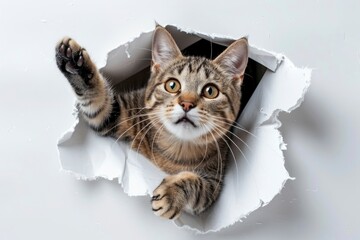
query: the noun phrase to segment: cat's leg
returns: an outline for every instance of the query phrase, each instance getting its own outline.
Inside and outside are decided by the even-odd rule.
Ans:
[[[56,59],[58,67],[68,80],[76,95],[78,103],[79,110],[91,128],[103,135],[110,135],[115,131],[114,127],[120,112],[120,106],[113,93],[106,81],[90,58],[86,50],[79,45],[75,40],[66,37],[59,42],[56,47]]]
[[[152,209],[156,215],[170,219],[174,219],[178,218],[183,210],[186,210],[195,214],[199,214],[208,208],[217,199],[222,187],[222,179],[217,176],[212,177],[206,176],[201,176],[193,172],[184,171],[177,174],[166,177],[160,185],[154,190],[152,200]]]

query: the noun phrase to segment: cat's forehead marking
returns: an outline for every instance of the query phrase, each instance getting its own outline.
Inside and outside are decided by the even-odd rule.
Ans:
[[[208,59],[192,57],[188,57],[186,61],[185,67],[187,71],[186,72],[187,74],[192,75],[194,76],[199,75],[203,76],[203,78],[209,78],[210,76],[211,70],[210,61],[206,60]]]
[[[211,61],[205,58],[199,57],[184,57],[172,63],[165,71],[161,78],[165,81],[171,78],[175,78],[179,80],[181,84],[181,88],[186,91],[201,91],[203,86],[210,82],[217,82],[220,88],[223,85],[221,80],[224,77],[221,73]]]
[[[177,72],[180,76],[181,74],[184,69],[186,64],[184,63],[180,64],[182,65],[176,66],[178,67],[174,69],[177,69]]]

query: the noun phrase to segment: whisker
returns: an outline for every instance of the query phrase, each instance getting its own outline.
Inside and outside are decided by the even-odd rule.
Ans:
[[[231,131],[223,127],[216,124],[216,121],[215,123],[214,121],[213,126],[215,126],[224,130],[232,135],[242,142],[251,152],[252,150],[248,144],[242,139]],[[214,119],[213,119],[213,120],[217,121]],[[209,124],[211,124],[210,121]]]
[[[222,136],[225,136],[239,151],[244,158],[245,159],[246,163],[249,167],[251,166],[250,162],[247,158],[244,153],[240,148],[230,137],[225,134]],[[257,194],[259,195],[259,190],[256,178],[252,175],[251,176],[254,180],[255,185],[257,190]],[[219,130],[215,124],[214,127],[214,128],[217,129],[218,132]],[[235,160],[235,162],[237,170],[238,172],[237,164]]]
[[[211,115],[211,117],[216,119],[221,120],[221,122],[234,127],[242,131],[247,133],[256,138],[259,138],[251,132],[247,130],[241,125],[235,121],[231,123],[228,118],[217,116]],[[199,110],[199,113],[204,114],[202,115],[208,116],[210,115],[207,111],[201,110]]]
[[[205,147],[205,152],[204,156],[200,162],[193,170],[194,171],[200,166],[205,159],[207,153],[208,147],[207,135],[205,135],[206,139],[205,138],[206,144],[205,145],[206,149]],[[202,128],[204,127],[202,126],[201,126]]]
[[[217,120],[218,123],[224,123],[233,127],[236,129],[238,129],[242,132],[248,133],[249,135],[253,137],[257,140],[259,140],[259,136],[257,136],[251,132],[243,128],[239,127],[235,125],[234,124],[238,124],[240,127],[241,125],[236,122],[233,124],[227,123],[226,121],[220,121],[223,120],[227,120],[225,119],[220,117],[214,116],[210,116],[214,118],[213,121],[216,118],[222,120]],[[265,145],[271,151],[275,154],[282,157],[278,152],[274,150],[275,149],[268,144],[266,142]],[[239,138],[237,134],[233,133],[231,134],[235,136],[238,138]],[[241,141],[246,145],[246,143],[242,140],[238,139]],[[250,147],[249,149],[252,151],[252,150]]]
[[[119,126],[123,123],[134,119],[136,118],[145,117],[152,116],[156,115],[155,116],[160,113],[162,112],[159,111],[157,112],[152,113],[148,113],[137,115],[136,115],[122,119],[122,120],[123,121],[119,122],[105,132],[106,133],[110,132],[110,131]]]
[[[120,135],[115,141],[114,143],[116,143],[120,140],[122,136],[130,130],[132,129],[137,125],[143,123],[141,122],[148,121],[150,119],[148,115],[148,118],[144,119],[143,120],[138,122],[134,124],[129,128],[121,134]]]
[[[215,178],[217,178],[219,172],[219,179],[218,183],[215,188],[213,193],[214,195],[217,189],[220,185],[221,180],[222,176],[222,158],[220,153],[220,149],[216,139],[214,135],[212,133],[210,129],[208,129],[208,131],[212,136],[216,145],[218,156],[218,160],[217,158],[218,162],[217,169]],[[204,125],[205,127],[207,126],[205,125]]]
[[[139,131],[141,132],[145,127],[149,126],[147,125],[150,125],[146,131],[143,135],[141,139],[137,148],[136,152],[139,154],[139,150],[143,140],[147,134],[154,126],[154,124],[159,122],[162,120],[158,119],[156,122],[156,120],[155,118],[156,123],[150,120],[149,124],[147,124],[144,128]],[[156,160],[154,160],[155,165],[158,166],[156,162]],[[136,137],[136,135],[134,139],[135,141]]]
[[[222,120],[221,122],[234,127],[246,133],[247,133],[256,138],[259,138],[251,132],[242,127],[239,123],[235,122],[231,123],[226,122],[229,120],[223,117],[220,117],[211,115],[211,117],[218,119],[219,121]]]
[[[161,129],[161,132],[164,126],[164,122],[159,129],[155,132],[153,140],[151,146],[151,151],[154,163],[155,163],[155,165],[161,168],[157,163],[155,158],[153,148],[154,150],[154,144],[157,134]]]
[[[143,110],[148,108],[146,107],[142,107],[140,108],[133,108],[125,109],[126,111],[139,110],[137,109]]]
[[[241,153],[242,155],[245,159],[249,165],[250,167],[250,164],[244,153],[232,139],[225,134],[223,135],[226,136],[238,149]],[[219,131],[218,126],[217,126],[213,124],[212,126]],[[209,124],[211,124],[210,122]]]
[[[232,155],[234,162],[236,170],[236,177],[237,175],[236,180],[236,187],[239,181],[239,171],[235,156],[233,151],[232,150],[232,149],[226,140],[223,136],[225,136],[231,140],[226,134],[222,134],[216,127],[216,125],[214,129],[214,130],[218,132],[218,133],[222,139],[226,144]],[[233,143],[235,144],[234,141]]]
[[[131,149],[137,137],[142,131],[143,130],[148,126],[151,124],[153,124],[152,120],[149,119],[149,121],[144,127],[140,129],[133,139],[131,146],[130,144]],[[157,120],[160,118],[155,118],[155,120]]]

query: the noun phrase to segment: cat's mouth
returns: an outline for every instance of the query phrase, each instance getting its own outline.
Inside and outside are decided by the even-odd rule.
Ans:
[[[191,121],[185,114],[185,116],[176,121],[175,124],[184,123],[189,123],[194,127],[196,128],[197,127],[193,121]]]

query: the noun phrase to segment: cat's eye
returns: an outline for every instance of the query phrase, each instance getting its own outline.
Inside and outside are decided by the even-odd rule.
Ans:
[[[215,85],[209,84],[205,86],[202,91],[203,96],[207,98],[212,99],[216,98],[219,94],[219,90],[218,89]]]
[[[180,91],[181,86],[179,81],[173,78],[170,79],[165,82],[165,90],[170,93],[176,93]]]

